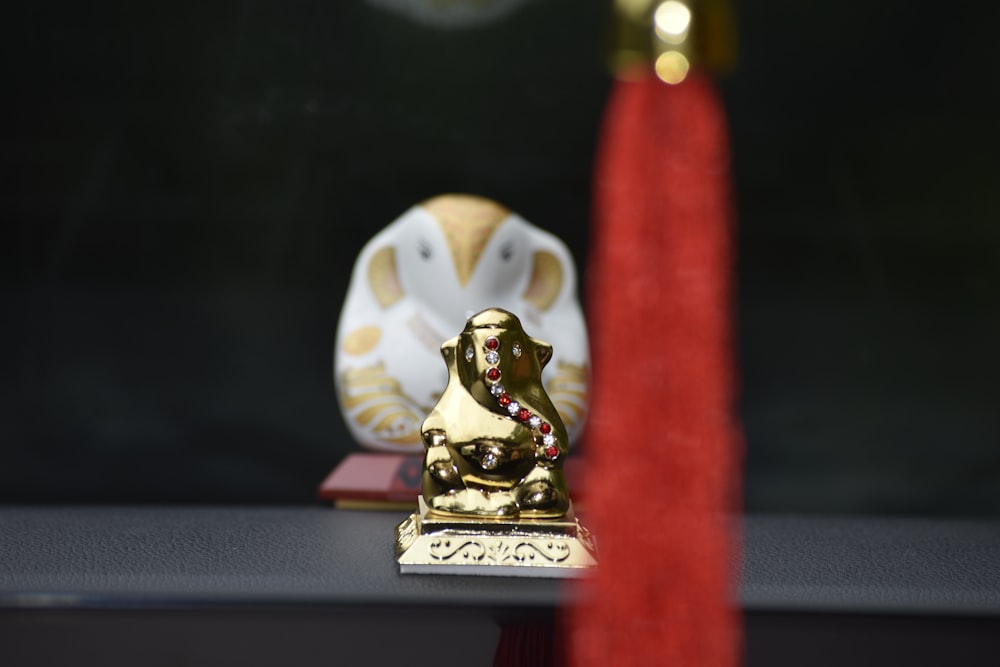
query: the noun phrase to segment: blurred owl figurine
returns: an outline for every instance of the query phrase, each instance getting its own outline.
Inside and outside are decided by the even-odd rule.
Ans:
[[[589,390],[589,349],[584,319],[576,293],[576,270],[564,243],[491,200],[467,195],[441,195],[411,208],[367,242],[356,261],[339,323],[334,353],[334,375],[339,403],[350,432],[362,446],[374,450],[417,453],[423,451],[420,424],[448,386],[448,370],[441,362],[439,347],[473,315],[492,306],[518,314],[535,336],[552,344],[555,351],[547,369],[544,389],[565,425],[570,443],[579,435],[586,416]]]

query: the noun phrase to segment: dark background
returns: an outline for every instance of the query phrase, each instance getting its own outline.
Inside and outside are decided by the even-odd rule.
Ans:
[[[371,235],[417,201],[441,192],[466,191],[493,197],[564,238],[585,268],[593,149],[610,80],[605,70],[608,4],[575,0],[535,0],[484,25],[455,29],[428,26],[361,1],[286,4],[255,2],[92,3],[40,2],[5,10],[0,26],[4,90],[0,136],[0,219],[3,223],[0,275],[0,502],[313,502],[317,483],[352,446],[340,418],[331,382],[332,339],[353,258]],[[740,229],[738,320],[747,447],[748,511],[1000,515],[1000,209],[996,10],[975,4],[796,2],[738,4],[740,59],[735,73],[720,82],[730,117]]]

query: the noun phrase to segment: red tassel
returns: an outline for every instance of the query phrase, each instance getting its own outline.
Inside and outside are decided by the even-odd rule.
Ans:
[[[587,432],[588,480],[585,522],[598,537],[599,569],[581,593],[589,602],[569,612],[570,650],[573,665],[696,665],[700,667],[731,667],[739,662],[741,635],[735,596],[731,523],[739,494],[732,327],[733,234],[728,142],[723,108],[711,80],[694,71],[683,83],[672,87],[653,78],[617,83],[607,108],[595,176],[594,225],[588,274],[588,316],[593,362],[592,412]]]

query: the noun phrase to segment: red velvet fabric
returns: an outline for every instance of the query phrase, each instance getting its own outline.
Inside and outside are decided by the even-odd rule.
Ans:
[[[585,522],[597,536],[600,563],[595,577],[579,591],[587,602],[569,611],[566,620],[571,665],[670,665],[732,667],[740,662],[741,636],[739,615],[734,606],[737,561],[731,521],[738,506],[742,455],[735,410],[733,318],[734,232],[725,113],[713,83],[695,71],[684,83],[671,87],[652,77],[616,84],[607,107],[595,175],[594,224],[586,284],[593,367],[592,411],[586,437],[587,470]]]

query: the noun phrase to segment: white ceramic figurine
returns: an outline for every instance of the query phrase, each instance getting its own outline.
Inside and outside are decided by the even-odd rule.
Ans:
[[[367,449],[401,452],[423,452],[420,424],[448,384],[448,373],[441,361],[440,346],[474,314],[487,308],[502,308],[518,315],[529,335],[550,342],[556,352],[543,377],[544,387],[565,424],[571,441],[578,437],[584,422],[588,404],[589,354],[585,323],[576,293],[576,271],[566,246],[558,239],[490,200],[466,195],[443,195],[414,206],[377,234],[365,245],[355,265],[337,332],[334,375],[341,409],[352,435]]]

